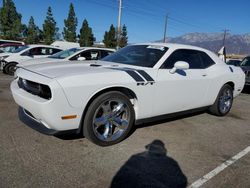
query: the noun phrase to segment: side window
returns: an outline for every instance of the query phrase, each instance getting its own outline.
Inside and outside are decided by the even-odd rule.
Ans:
[[[28,50],[26,51],[19,55],[23,56],[26,56],[31,55],[30,52],[30,50]]]
[[[175,51],[174,51],[167,59],[163,64],[161,68],[167,69],[171,69],[173,68],[175,63],[179,61],[184,61],[188,63],[189,63],[190,70],[191,69],[202,69],[203,67],[201,56],[199,51],[193,50],[184,49],[180,49]]]
[[[42,54],[45,55],[53,55],[53,54],[58,52],[62,50],[51,48],[43,48],[45,49],[45,53]]]
[[[38,47],[30,49],[28,53],[31,55],[51,55],[55,53],[61,51],[58,49],[49,48],[43,47]]]
[[[63,50],[53,48],[52,50],[51,48],[52,52],[51,55],[59,52]]]
[[[29,50],[29,52],[30,55],[45,55],[46,53],[46,49],[45,48],[37,47],[36,47]]]
[[[95,50],[94,51],[90,51],[91,56],[91,60],[98,60],[100,56],[100,52]]]
[[[207,68],[215,64],[215,62],[211,59],[209,55],[208,56],[205,52],[201,52],[201,55],[203,63],[204,68]]]
[[[82,51],[84,52],[80,53],[77,55],[71,58],[70,60],[76,60],[80,57],[85,57],[86,60],[96,60],[98,59],[100,55],[98,54],[101,52],[94,50],[85,50],[87,51]]]
[[[40,55],[41,53],[41,49],[37,47],[38,48],[33,48],[26,51],[21,54],[23,56],[27,56]]]
[[[101,57],[99,58],[103,58],[113,53],[114,52],[110,51],[101,50]]]
[[[40,55],[48,55],[49,54],[49,50],[51,49],[48,48],[41,48]]]

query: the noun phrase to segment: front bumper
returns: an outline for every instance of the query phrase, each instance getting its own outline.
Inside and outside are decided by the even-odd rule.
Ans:
[[[25,110],[24,108],[20,107],[19,106],[18,113],[19,119],[26,125],[35,130],[41,133],[48,135],[56,135],[61,132],[59,131],[57,131],[53,129],[49,129],[41,122],[40,122],[33,117],[31,113]]]
[[[69,131],[79,129],[81,121],[81,117],[83,110],[81,109],[71,107],[68,102],[62,90],[59,86],[53,90],[53,97],[49,100],[44,99],[30,93],[18,87],[17,80],[14,80],[11,84],[11,89],[13,97],[15,102],[22,108],[26,110],[18,113],[25,114],[20,117],[26,116],[26,120],[28,115],[30,120],[26,121],[20,118],[26,124],[33,124],[32,128],[37,126],[38,132],[45,132],[45,134],[56,134],[62,131]],[[69,115],[76,115],[78,118],[64,120],[62,117]],[[43,126],[45,128],[39,128]]]

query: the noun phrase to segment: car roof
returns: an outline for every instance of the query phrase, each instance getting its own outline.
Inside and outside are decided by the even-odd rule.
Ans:
[[[170,48],[174,48],[181,49],[179,48],[190,49],[199,50],[203,51],[207,51],[209,50],[200,47],[189,45],[184,44],[172,43],[165,43],[155,42],[151,42],[149,43],[142,43],[132,44],[135,45],[153,45],[162,46]]]
[[[92,47],[79,47],[75,49],[86,50],[90,49],[97,50],[104,50],[111,51],[115,52],[117,50],[110,48],[106,48]]]
[[[15,43],[24,44],[22,45],[26,44],[22,41],[20,41],[8,40],[0,39],[0,42],[4,42],[9,43],[7,42],[11,43]]]
[[[1,44],[0,47],[11,46],[23,46],[23,44],[19,43],[3,43],[5,44]]]
[[[31,44],[26,46],[31,47],[48,47],[51,48],[60,49],[62,48],[52,46],[50,45],[36,44]]]

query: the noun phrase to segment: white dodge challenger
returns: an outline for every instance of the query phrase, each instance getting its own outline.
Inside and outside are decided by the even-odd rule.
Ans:
[[[89,62],[84,64],[74,63],[57,63],[34,65],[18,68],[15,74],[16,78],[11,84],[11,89],[14,99],[19,106],[19,118],[26,124],[40,132],[51,135],[61,134],[70,131],[81,133],[95,144],[106,146],[120,142],[127,136],[133,125],[159,118],[163,118],[167,115],[177,114],[191,110],[207,108],[213,114],[219,116],[225,116],[230,110],[233,102],[233,98],[240,94],[244,86],[245,75],[241,69],[234,66],[228,66],[213,53],[204,49],[192,46],[174,44],[148,43],[127,46],[99,61]]]

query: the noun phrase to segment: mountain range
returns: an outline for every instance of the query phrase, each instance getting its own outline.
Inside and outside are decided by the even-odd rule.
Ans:
[[[223,43],[223,34],[221,33],[189,33],[187,34],[173,38],[169,38],[168,37],[167,42],[175,43],[186,44],[202,47],[210,50],[216,52],[218,52],[221,47],[222,47]],[[245,55],[243,54],[249,55],[250,53],[250,33],[246,33],[248,34],[237,35],[227,34],[225,43],[227,54],[240,54]]]

